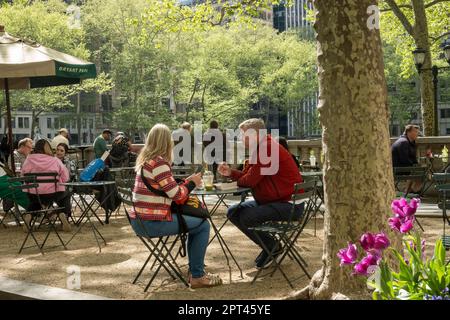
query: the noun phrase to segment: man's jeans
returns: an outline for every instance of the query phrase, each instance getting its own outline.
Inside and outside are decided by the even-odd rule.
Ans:
[[[280,202],[258,205],[256,201],[247,201],[239,205],[230,206],[227,213],[229,220],[243,232],[250,239],[259,246],[261,246],[253,230],[249,230],[249,228],[258,226],[267,221],[288,221],[291,213],[292,204],[288,202]],[[265,246],[271,251],[277,243],[275,239],[266,233],[258,232],[258,234]],[[298,219],[303,214],[304,208],[304,202],[295,206],[296,208],[294,214],[293,219]]]
[[[208,221],[200,218],[183,215],[184,218],[189,231],[188,236],[187,249],[189,261],[189,269],[193,278],[198,278],[204,276],[204,260],[209,239],[210,225]],[[143,224],[146,231],[142,230],[141,223],[135,219],[131,219],[131,224],[136,234],[144,237],[148,236],[153,237],[159,237],[169,235],[177,235],[179,232],[178,218],[176,214],[172,214],[173,221],[142,221]]]

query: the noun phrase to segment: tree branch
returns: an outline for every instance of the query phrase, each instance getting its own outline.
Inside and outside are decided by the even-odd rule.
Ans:
[[[409,22],[407,18],[401,10],[400,8],[395,1],[396,0],[386,0],[387,3],[391,8],[394,13],[400,21],[404,27],[407,32],[412,36],[414,36],[414,29],[410,22]]]
[[[438,41],[443,38],[450,35],[450,31],[448,32],[446,32],[437,37],[431,37],[430,35],[430,39],[434,40],[433,41],[433,43]]]
[[[412,10],[412,6],[410,5],[404,4],[406,5],[398,5],[398,8],[404,8]],[[379,10],[381,11],[379,12],[386,12],[393,11],[393,9],[391,8],[383,8]]]
[[[436,4],[443,2],[450,2],[450,0],[435,0],[430,2],[426,4],[425,3],[425,7],[426,9]]]

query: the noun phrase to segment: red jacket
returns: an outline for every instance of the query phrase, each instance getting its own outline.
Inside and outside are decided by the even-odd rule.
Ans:
[[[261,175],[261,168],[269,168],[271,163],[266,164],[262,164],[259,155],[252,154],[251,159],[256,159],[256,163],[244,167],[243,171],[236,170],[232,170],[231,177],[233,180],[237,180],[238,186],[251,188],[254,199],[260,204],[264,204],[274,202],[283,202],[290,201],[294,190],[294,184],[304,182],[297,166],[290,153],[285,148],[281,146],[268,135],[259,145],[258,148],[267,148],[266,154],[270,157],[271,144],[277,144],[273,146],[279,150],[279,162],[278,173],[271,175]]]

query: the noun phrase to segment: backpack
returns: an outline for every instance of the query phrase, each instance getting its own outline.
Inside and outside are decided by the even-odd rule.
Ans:
[[[110,153],[110,155],[114,157],[118,157],[118,158],[125,154],[127,151],[128,153],[128,148],[127,139],[124,137],[120,137],[118,138],[117,138],[113,141],[112,146]]]

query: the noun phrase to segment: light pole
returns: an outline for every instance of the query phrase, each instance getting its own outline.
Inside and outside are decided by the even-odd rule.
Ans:
[[[434,135],[437,136],[439,135],[438,107],[438,76],[439,70],[450,69],[450,67],[438,67],[435,65],[432,66],[432,68],[428,68],[422,69],[422,66],[425,60],[426,50],[418,48],[412,52],[414,56],[414,61],[419,74],[424,71],[431,71],[433,78],[434,100]],[[444,54],[447,61],[450,65],[450,44],[447,44],[444,48]]]

